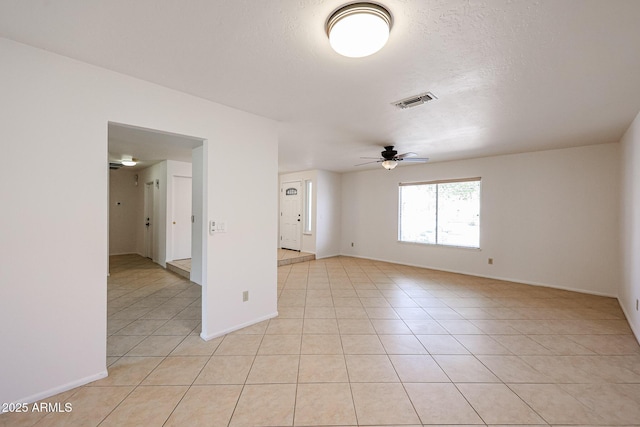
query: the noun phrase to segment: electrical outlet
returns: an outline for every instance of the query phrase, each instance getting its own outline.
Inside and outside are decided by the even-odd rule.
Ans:
[[[493,265],[493,258],[488,258],[488,263],[489,265]]]
[[[243,291],[243,302],[247,302],[249,299],[249,292],[247,291]]]

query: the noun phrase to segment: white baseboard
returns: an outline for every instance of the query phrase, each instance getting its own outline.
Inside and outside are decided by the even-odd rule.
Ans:
[[[279,316],[277,311],[270,314],[250,321],[224,330],[215,332],[207,335],[204,331],[199,336],[206,341],[219,337],[238,330],[261,322]]]
[[[93,375],[76,380],[57,387],[25,397],[14,402],[15,403],[33,403],[50,397],[89,383],[107,377],[108,373],[106,369],[105,370]]]
[[[631,319],[631,318],[627,312],[626,308],[625,310],[625,305],[621,302],[619,298],[618,297],[618,302],[624,314],[632,332],[639,344],[640,344],[640,330],[639,330],[633,326],[635,325],[633,324],[628,320]]]
[[[320,257],[317,256],[317,253],[316,255],[316,259],[323,259],[335,257],[340,256],[342,255],[339,253],[336,254],[324,255]]]

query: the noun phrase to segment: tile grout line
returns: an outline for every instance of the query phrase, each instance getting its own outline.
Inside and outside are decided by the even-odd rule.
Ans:
[[[298,366],[296,376],[296,381],[294,395],[294,402],[292,418],[291,423],[292,426],[295,425],[295,419],[297,403],[297,399],[298,389],[301,357],[301,354],[298,354]],[[309,270],[307,265],[306,281],[305,286],[305,304],[303,309],[302,318],[302,326],[300,336],[301,336],[300,341],[300,353],[302,350],[302,338],[304,335],[304,329],[306,310],[307,305],[306,300],[308,296],[308,284],[309,276],[308,272]]]
[[[207,360],[203,365],[195,376],[193,380],[185,392],[176,404],[163,423],[163,427],[167,423],[175,411],[194,385],[200,375],[215,353],[215,352],[221,343],[220,342],[213,351]],[[173,352],[181,344],[191,335],[189,334],[171,351]],[[163,361],[170,357],[170,352]],[[185,357],[183,356],[173,356],[176,357]],[[191,357],[199,357],[197,356],[188,356]],[[152,372],[155,371],[156,367]],[[161,362],[158,366],[160,366]]]

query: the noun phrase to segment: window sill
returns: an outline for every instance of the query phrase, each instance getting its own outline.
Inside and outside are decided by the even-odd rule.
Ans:
[[[401,244],[414,245],[443,248],[458,249],[473,251],[480,251],[483,250],[479,247],[471,247],[451,245],[441,244],[426,243],[416,242],[404,241],[398,240],[397,242]]]

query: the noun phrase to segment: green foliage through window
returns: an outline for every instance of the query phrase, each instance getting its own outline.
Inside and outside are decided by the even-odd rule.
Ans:
[[[400,202],[399,241],[410,242],[476,248],[480,247],[480,177],[462,180],[442,181],[428,183],[400,184],[399,190]]]

